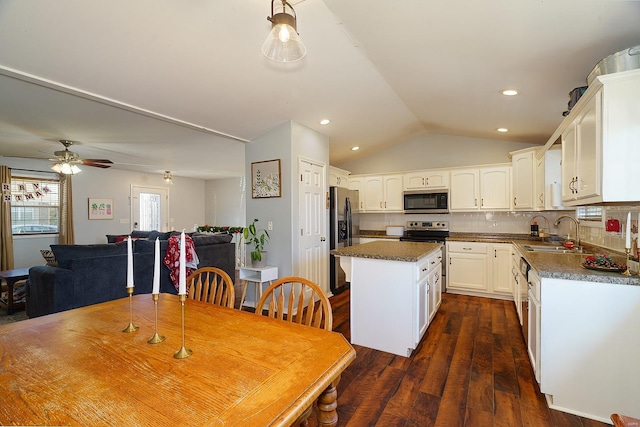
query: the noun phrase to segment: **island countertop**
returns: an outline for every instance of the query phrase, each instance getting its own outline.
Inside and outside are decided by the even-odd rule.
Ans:
[[[339,256],[387,260],[409,262],[416,262],[421,258],[440,248],[442,245],[438,243],[408,242],[393,241],[377,241],[331,250],[331,255]]]

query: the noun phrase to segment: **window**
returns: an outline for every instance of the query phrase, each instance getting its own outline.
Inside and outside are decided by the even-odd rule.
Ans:
[[[59,232],[59,180],[37,177],[28,177],[12,176],[11,185],[11,207],[12,231],[13,235],[32,234],[54,234]]]

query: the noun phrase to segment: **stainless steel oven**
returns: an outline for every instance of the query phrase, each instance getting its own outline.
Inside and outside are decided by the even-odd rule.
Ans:
[[[439,221],[435,222],[429,221],[408,221],[403,235],[399,241],[438,243],[442,244],[442,261],[443,261],[441,274],[442,278],[443,289],[446,282],[446,244],[446,239],[449,235],[449,221]]]

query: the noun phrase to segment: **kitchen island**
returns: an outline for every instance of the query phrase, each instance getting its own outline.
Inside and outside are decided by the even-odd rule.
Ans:
[[[333,250],[331,254],[340,257],[340,265],[345,271],[351,290],[351,304],[350,315],[352,343],[403,356],[409,357],[424,334],[440,303],[441,287],[441,279],[442,245],[438,243],[427,243],[388,241],[376,241]]]

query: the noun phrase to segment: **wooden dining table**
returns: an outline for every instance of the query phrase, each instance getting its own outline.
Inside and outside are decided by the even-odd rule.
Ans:
[[[230,426],[289,426],[318,399],[318,425],[337,425],[336,385],[343,371],[355,357],[355,350],[341,334],[290,323],[250,313],[186,299],[184,310],[184,346],[192,351],[191,357],[176,359],[173,354],[182,347],[181,304],[177,295],[161,294],[158,303],[158,333],[167,338],[159,344],[150,344],[146,341],[155,333],[155,311],[151,295],[139,295],[58,313],[0,326],[0,425],[90,425],[151,426],[155,425]],[[123,333],[131,318],[139,328],[136,332]]]

